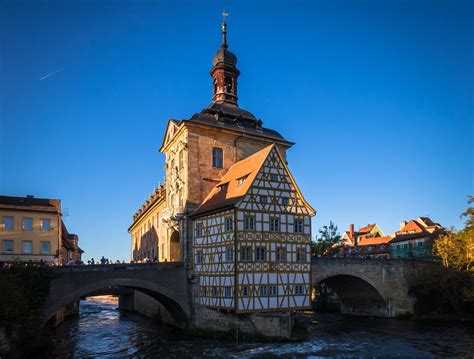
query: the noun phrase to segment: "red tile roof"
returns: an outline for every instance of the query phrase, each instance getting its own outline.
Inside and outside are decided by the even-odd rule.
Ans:
[[[359,228],[358,232],[361,233],[366,233],[371,231],[375,226],[375,224],[368,224],[367,226],[360,228]]]
[[[363,238],[359,238],[358,246],[377,245],[383,244],[387,244],[392,238],[391,236],[386,236],[382,237],[377,237]]]
[[[233,206],[246,194],[263,164],[270,152],[276,146],[272,144],[250,156],[232,165],[222,179],[211,191],[196,211],[191,215],[194,216],[212,211],[218,209],[222,209]],[[238,180],[245,177],[245,179],[240,185]]]

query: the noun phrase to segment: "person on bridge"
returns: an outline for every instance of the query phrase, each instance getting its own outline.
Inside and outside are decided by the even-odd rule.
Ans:
[[[101,260],[100,258],[100,262],[103,266],[104,265],[106,264],[106,260],[104,256],[102,256]]]

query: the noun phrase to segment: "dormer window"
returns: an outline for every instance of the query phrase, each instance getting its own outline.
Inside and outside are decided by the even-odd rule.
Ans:
[[[222,148],[214,147],[212,150],[212,166],[216,168],[223,168],[223,150]]]
[[[245,181],[247,179],[248,175],[241,177],[237,179],[237,183],[238,185],[242,185]]]

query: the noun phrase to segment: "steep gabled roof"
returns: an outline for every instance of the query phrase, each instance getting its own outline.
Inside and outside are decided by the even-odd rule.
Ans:
[[[297,192],[300,196],[305,205],[309,210],[311,216],[316,212],[306,201],[302,195],[292,175],[281,156],[275,144],[273,144],[232,165],[222,179],[211,191],[199,207],[190,215],[193,217],[218,210],[232,207],[238,203],[248,192],[257,175],[271,151],[274,149],[279,157],[281,162],[289,176]]]
[[[367,233],[371,231],[375,226],[375,224],[368,224],[367,226],[359,228],[358,233]]]
[[[211,191],[196,211],[191,215],[193,216],[212,211],[217,209],[221,209],[235,205],[248,191],[250,187],[268,155],[275,145],[271,145],[232,165],[222,179]],[[244,179],[240,184],[238,179]]]
[[[396,233],[398,234],[414,232],[419,233],[426,232],[425,228],[421,224],[414,220],[410,220],[404,227],[397,232]]]

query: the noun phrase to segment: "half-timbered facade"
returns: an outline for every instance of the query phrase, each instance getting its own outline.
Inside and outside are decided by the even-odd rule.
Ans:
[[[209,307],[231,310],[240,313],[263,311],[283,311],[309,308],[311,284],[310,269],[311,217],[315,212],[305,200],[276,146],[271,145],[251,156],[234,164],[209,194],[202,204],[192,216],[194,220],[194,239],[195,271],[199,278],[199,303]]]

